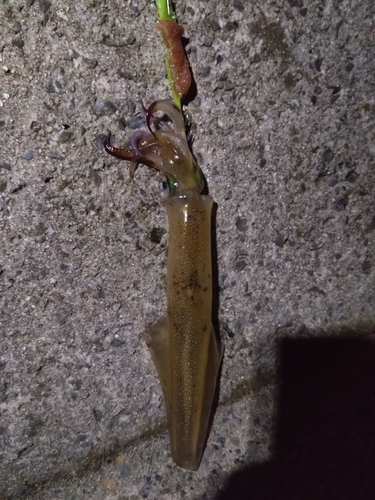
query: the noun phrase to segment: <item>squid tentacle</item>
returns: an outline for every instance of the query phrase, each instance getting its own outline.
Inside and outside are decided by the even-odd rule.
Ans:
[[[126,148],[115,147],[110,144],[110,136],[105,142],[104,146],[106,151],[117,158],[131,161],[130,174],[132,178],[139,163],[158,170],[167,177],[172,195],[180,195],[192,190],[200,193],[203,187],[203,177],[190,150],[185,130],[184,119],[181,112],[171,101],[163,100],[153,102],[147,109],[142,105],[143,110],[146,115],[146,124],[149,131],[141,130],[135,131],[130,140],[130,146]],[[163,113],[163,117],[157,116],[157,113]]]

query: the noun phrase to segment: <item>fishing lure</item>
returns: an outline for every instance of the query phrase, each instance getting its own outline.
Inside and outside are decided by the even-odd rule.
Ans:
[[[176,92],[181,99],[183,97],[188,93],[192,83],[192,77],[190,68],[182,42],[182,38],[184,31],[180,25],[174,21],[170,20],[164,20],[158,22],[156,26],[163,38],[167,53],[167,59],[171,69],[174,86]]]
[[[109,137],[105,143],[105,149],[111,155],[131,162],[130,173],[132,178],[139,163],[156,169],[166,176],[170,194],[164,202],[169,222],[169,243],[167,267],[167,314],[146,332],[145,338],[159,377],[164,397],[169,430],[171,453],[174,460],[180,467],[194,471],[199,467],[207,432],[218,372],[222,357],[222,348],[214,332],[211,321],[212,309],[211,219],[213,200],[211,196],[200,194],[204,185],[203,176],[190,151],[185,131],[184,120],[180,110],[170,101],[156,101],[145,111],[148,130],[135,132],[131,138],[129,148],[112,147]],[[163,113],[168,122],[157,114]]]

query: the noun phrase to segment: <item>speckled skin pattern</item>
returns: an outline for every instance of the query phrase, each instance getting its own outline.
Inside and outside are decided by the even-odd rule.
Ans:
[[[196,469],[199,463],[207,427],[215,381],[205,379],[211,372],[206,364],[213,359],[209,353],[211,332],[212,282],[211,257],[211,213],[213,201],[210,196],[203,196],[192,192],[184,197],[172,197],[165,201],[169,224],[169,237],[167,283],[167,314],[169,322],[171,358],[170,409],[170,434],[172,454],[177,462],[187,468]],[[207,394],[207,384],[211,389],[211,394]],[[219,368],[215,357],[216,365],[216,375]],[[210,401],[207,406],[207,397]]]

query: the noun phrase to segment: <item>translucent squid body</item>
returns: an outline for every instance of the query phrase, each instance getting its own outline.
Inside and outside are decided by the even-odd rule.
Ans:
[[[130,148],[120,148],[112,146],[109,137],[105,143],[105,149],[111,155],[131,162],[130,173],[132,177],[138,164],[144,164],[160,171],[168,179],[169,195],[164,202],[169,221],[169,242],[167,272],[167,314],[146,332],[146,341],[159,377],[164,397],[168,423],[172,457],[179,467],[195,471],[199,466],[207,433],[217,376],[222,357],[222,349],[211,325],[212,305],[211,222],[213,200],[210,196],[200,194],[204,184],[202,174],[189,149],[182,114],[171,101],[156,101],[145,111],[149,132],[137,131],[132,135]]]

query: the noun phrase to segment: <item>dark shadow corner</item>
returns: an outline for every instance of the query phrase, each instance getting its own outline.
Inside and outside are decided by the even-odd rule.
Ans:
[[[298,339],[285,338],[279,341],[278,352],[279,357],[278,368],[279,393],[275,417],[276,423],[270,462],[256,464],[248,464],[240,470],[235,471],[216,495],[215,500],[375,500],[375,342],[370,330],[364,338],[348,337],[346,332],[341,332],[341,336]]]

